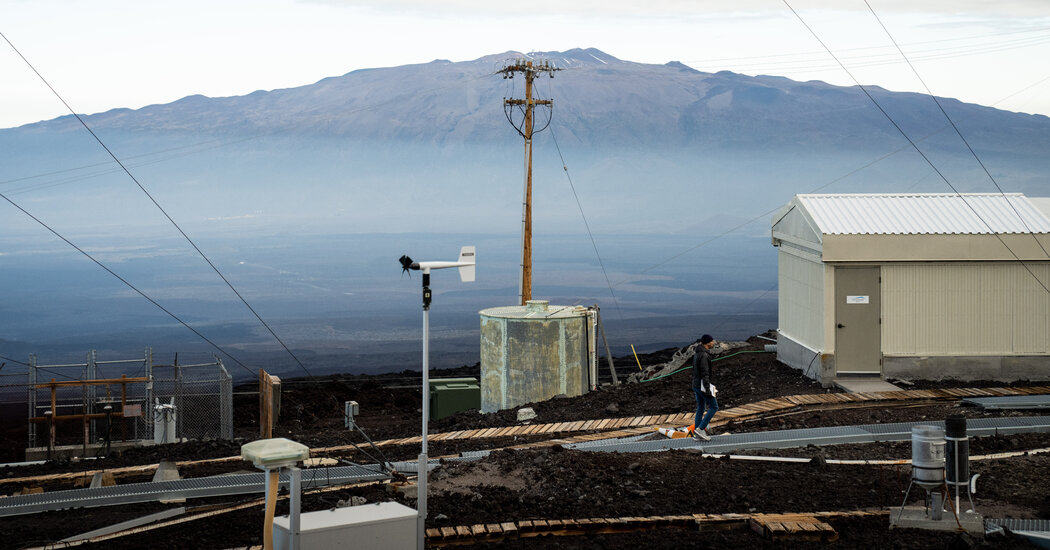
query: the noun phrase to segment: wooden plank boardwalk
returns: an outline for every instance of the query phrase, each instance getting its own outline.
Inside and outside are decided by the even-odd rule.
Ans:
[[[772,398],[719,411],[715,424],[792,410],[803,407],[833,406],[847,404],[869,404],[874,402],[951,401],[968,397],[985,396],[1035,395],[1050,394],[1050,386],[1031,386],[1033,387],[954,388],[927,390],[905,390],[885,392],[806,394]],[[653,415],[550,423],[428,434],[428,442],[515,436],[529,436],[610,430],[619,430],[630,435],[651,431],[657,427],[689,425],[693,419],[693,411],[675,414]],[[421,444],[420,435],[408,438],[391,439],[374,442],[378,446]],[[328,452],[349,450],[354,447],[349,445],[323,449]],[[600,433],[596,438],[611,437],[609,433]]]
[[[511,522],[428,528],[426,532],[427,546],[449,546],[501,541],[512,538],[529,538],[543,536],[568,536],[588,534],[617,533],[672,528],[706,531],[750,529],[773,541],[817,541],[830,542],[838,539],[838,534],[824,519],[889,515],[886,510],[859,510],[855,511],[769,514],[694,514],[635,517],[551,519],[536,519]]]
[[[886,404],[924,401],[953,401],[968,397],[1036,395],[1050,394],[1050,386],[1031,386],[1026,387],[952,388],[928,390],[905,390],[888,392],[805,394],[772,398],[757,402],[720,410],[712,425],[718,426],[730,421],[736,421],[810,407],[858,405],[880,402]],[[649,433],[657,428],[687,426],[693,421],[694,413],[690,411],[676,414],[654,415],[499,427],[428,434],[428,442],[519,436],[574,435],[508,446],[513,449],[531,448]],[[19,483],[63,479],[90,478],[97,471],[85,471],[50,475],[4,479],[4,483]],[[157,464],[108,469],[116,476],[149,473],[156,470]],[[378,440],[375,446],[420,445],[421,436]],[[239,455],[223,458],[176,462],[176,467],[191,466],[210,463],[233,462],[242,460]],[[363,444],[310,449],[312,456],[351,451]]]

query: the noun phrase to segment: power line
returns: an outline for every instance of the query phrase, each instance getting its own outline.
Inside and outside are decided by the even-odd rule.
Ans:
[[[623,313],[606,270],[588,221],[570,174],[555,133],[553,128],[551,128],[551,133],[562,167],[575,200],[599,264],[613,300],[621,319],[623,318]],[[553,98],[551,79],[548,79],[548,97]]]
[[[781,0],[803,25],[825,49],[855,83],[858,87],[926,162],[974,214],[1025,269],[1046,292],[1050,295],[1050,289],[1009,246],[998,232],[994,231],[988,223],[982,218],[973,205],[968,202],[958,190],[944,175],[903,129],[871,94],[846,67],[793,7],[789,4],[788,0]]]
[[[755,304],[777,289],[779,282],[775,282],[772,286],[738,310],[735,315],[739,315],[748,310]],[[712,333],[715,332],[729,322],[730,317],[726,316],[723,316],[723,320],[714,327],[710,329]]]
[[[1002,188],[987,168],[953,120],[948,114],[939,100],[933,93],[915,67],[901,49],[899,45],[867,0],[863,0],[888,37],[895,46],[921,83],[963,143],[979,165],[1004,198],[1033,239],[1046,256],[1050,259],[1050,255],[1012,202],[1007,198]]]
[[[638,273],[643,274],[673,261],[716,240],[720,239],[776,212],[781,207],[777,206],[742,223],[716,236],[684,250],[681,252],[642,270]],[[816,193],[893,156],[912,147],[910,144],[906,144],[848,172],[824,184],[812,189],[808,193]],[[1035,82],[992,103],[993,106],[1050,80],[1050,74]],[[949,128],[947,124],[915,141],[922,142],[940,133]],[[615,287],[632,282],[635,278],[629,277],[613,285]],[[917,184],[934,172],[930,172],[914,182],[913,186]]]
[[[27,184],[7,192],[8,196],[13,196],[24,193],[51,188],[92,178],[120,172],[120,167],[96,170],[88,173],[74,174],[78,172],[94,168],[99,168],[113,164],[112,160],[78,167],[64,169],[30,176],[25,176],[4,181],[0,181],[0,185],[7,185],[51,176],[68,175],[62,178],[49,181]],[[174,159],[255,139],[261,136],[256,135],[228,141],[210,140],[198,143],[146,153],[126,158],[125,162],[129,159],[143,158],[166,153],[172,153],[165,156],[128,165],[136,168],[168,161]]]
[[[111,164],[111,160],[77,167],[56,170],[35,175],[16,178],[0,181],[0,185],[19,182],[44,177],[72,172],[84,169],[105,166]],[[220,143],[220,147],[226,145],[221,139],[214,139],[203,142],[191,144],[129,156],[125,158],[125,160],[142,158],[159,154],[198,147],[212,143]],[[236,140],[228,143],[234,143],[241,140]]]
[[[249,372],[254,375],[254,371],[245,365],[235,357],[195,329],[169,310],[98,260],[90,254],[62,235],[43,221],[32,214],[0,192],[0,197],[63,241],[130,288],[186,328]]]
[[[146,189],[122,162],[86,123],[81,116],[74,111],[66,101],[7,38],[2,32],[0,35],[7,43],[91,135],[167,219],[215,272],[284,349],[308,376],[313,376],[310,372],[273,330],[270,326],[244,298],[199,247]],[[97,261],[98,265],[123,281],[137,291],[132,285]],[[165,309],[141,292],[141,294],[159,307]],[[5,197],[12,205],[16,204]],[[18,208],[28,215],[26,210]],[[70,241],[63,239],[71,245]],[[198,336],[202,336],[194,330]],[[172,314],[174,318],[179,319]],[[88,255],[93,260],[95,259]]]
[[[696,67],[732,65],[733,70],[746,69],[750,72],[761,72],[765,70],[777,69],[799,71],[809,71],[828,70],[839,65],[812,58],[818,51],[801,52],[756,56],[694,60],[683,61]],[[948,59],[1036,46],[1050,42],[1050,36],[1043,35],[1018,38],[1011,40],[987,43],[965,44],[956,47],[915,49],[912,54],[912,58],[918,60],[933,60]],[[840,50],[840,58],[853,67],[868,67],[899,63],[894,54],[880,52],[889,47],[873,47],[851,48]],[[916,46],[946,42],[956,42],[989,36],[1034,33],[1045,33],[1049,28],[1044,27],[1038,29],[942,40],[910,43],[904,46]],[[874,52],[851,55],[841,55],[842,52]]]
[[[159,150],[128,157],[133,159],[147,157],[160,154],[184,151],[180,154],[175,154],[136,165],[141,166],[165,161],[210,150],[264,137],[269,134],[262,133],[237,139],[223,141],[219,139],[215,139],[182,146]],[[33,186],[16,189],[14,194],[52,187],[120,171],[120,169],[110,169],[89,174],[70,177],[63,180],[41,183]],[[113,275],[165,312],[181,324],[185,326],[235,362],[253,374],[255,373],[234,357],[210,340],[202,335],[149,297],[144,295],[141,291],[119,276]],[[0,185],[21,182],[54,175],[66,174],[82,170],[109,165],[113,161],[106,161],[67,169],[57,170],[39,174],[0,181]],[[108,268],[100,263],[81,249],[57,233],[43,222],[27,212],[5,195],[0,195],[14,206],[25,213],[32,219],[72,246],[107,271],[113,274]],[[466,84],[489,78],[491,74],[485,73],[457,83],[434,89],[438,91],[461,87]],[[398,101],[396,97],[386,101],[367,105],[347,112],[351,114],[373,110],[381,106]],[[114,157],[114,161],[126,172],[123,164]],[[26,366],[28,365],[13,359],[7,359],[11,362]],[[8,41],[9,45],[17,52],[19,51]],[[1,34],[7,42],[7,37]],[[80,116],[73,114],[80,120]],[[23,56],[24,61],[29,64]],[[0,359],[5,359],[0,355]]]
[[[28,364],[2,355],[0,355],[0,360],[13,363],[24,366],[29,366]]]
[[[166,153],[182,152],[178,154],[172,154],[159,159],[132,165],[138,167],[171,160],[248,141],[260,139],[278,133],[276,130],[229,140],[215,139],[126,157],[125,160],[146,157]],[[120,167],[71,177],[65,179],[35,184],[8,192],[9,196],[53,187],[121,171]],[[110,165],[113,161],[108,161],[58,170],[0,181],[0,186],[20,182]],[[394,97],[384,101],[370,104],[344,112],[349,115],[373,110],[384,105],[401,101],[398,97]],[[460,87],[490,77],[490,73],[486,73],[446,86],[432,89],[436,92]],[[512,85],[513,79],[507,84]]]
[[[1018,31],[1007,31],[995,33],[988,33],[963,37],[948,38],[907,43],[906,46],[916,46],[977,39],[988,37],[1034,33],[1040,33],[1050,31],[1050,26]],[[820,50],[809,50],[811,51],[755,56],[744,56],[695,60],[685,62],[733,62],[744,60],[765,59],[803,55],[822,55],[827,52]],[[844,52],[878,50],[884,49],[883,45],[866,47],[847,48],[839,51]]]
[[[588,222],[580,200],[574,185],[563,155],[559,145],[553,128],[551,128],[551,135],[562,164],[562,167],[579,210],[584,224],[599,264],[613,300],[616,306],[621,319],[623,318],[623,313],[615,293],[597,246],[595,239]]]

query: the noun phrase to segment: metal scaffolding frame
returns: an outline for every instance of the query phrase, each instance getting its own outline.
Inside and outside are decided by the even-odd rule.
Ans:
[[[155,402],[172,403],[176,406],[176,433],[184,439],[233,439],[233,425],[232,378],[219,358],[204,364],[178,365],[177,355],[173,365],[154,365],[152,349],[146,347],[142,358],[99,361],[95,350],[88,352],[84,363],[40,365],[36,355],[29,355],[27,378],[28,432],[28,448],[37,448],[51,444],[50,438],[40,438],[38,426],[50,427],[54,420],[43,423],[32,421],[48,415],[61,416],[66,412],[85,419],[83,442],[93,444],[108,437],[115,440],[134,441],[153,440],[154,428],[153,410]],[[108,380],[115,380],[129,372],[145,382],[128,383],[122,389],[120,398],[113,397]],[[49,394],[46,403],[41,403],[41,393],[50,383],[55,401],[53,405]],[[111,416],[102,412],[105,405],[123,404]],[[107,434],[107,423],[116,420],[120,433]]]

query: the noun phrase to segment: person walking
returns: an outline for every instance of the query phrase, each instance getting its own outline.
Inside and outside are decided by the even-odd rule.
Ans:
[[[692,437],[698,440],[710,440],[710,436],[706,429],[718,409],[718,405],[716,397],[717,389],[712,383],[711,362],[709,351],[715,344],[714,338],[708,334],[704,334],[700,339],[700,345],[696,349],[693,361],[692,386],[696,400],[697,406]]]

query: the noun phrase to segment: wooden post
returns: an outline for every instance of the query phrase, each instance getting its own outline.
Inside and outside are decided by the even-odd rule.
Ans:
[[[74,380],[58,382],[53,378],[47,383],[33,384],[34,389],[49,388],[51,398],[50,409],[45,412],[49,430],[49,453],[56,447],[56,424],[58,420],[81,420],[83,425],[83,451],[86,457],[88,447],[90,443],[90,423],[92,419],[108,417],[103,413],[88,413],[87,403],[79,414],[72,413],[61,417],[57,414],[57,387],[72,387],[79,386],[85,388],[89,386],[105,386],[118,383],[122,384],[122,407],[126,405],[126,383],[148,383],[150,379],[146,377],[139,377],[129,378],[123,374],[120,379],[102,379],[85,381],[79,380]],[[46,418],[30,418],[30,422],[44,422]]]
[[[85,411],[83,415],[82,423],[83,429],[83,457],[88,457],[88,452],[89,438],[90,426],[89,415],[85,406]]]
[[[56,444],[56,426],[55,421],[57,413],[57,408],[56,404],[57,398],[56,391],[57,393],[57,387],[55,384],[55,379],[51,378],[51,406],[50,410],[51,412],[49,424],[49,453],[54,451]]]
[[[521,289],[520,305],[524,306],[532,297],[531,289],[532,283],[532,159],[533,118],[532,87],[534,76],[532,69],[533,63],[530,61],[526,63],[527,70],[523,72],[526,84],[525,117],[524,123],[525,155],[525,182],[523,222],[523,239]]]
[[[259,374],[260,414],[260,438],[267,439],[272,438],[272,388],[269,375],[261,368]]]
[[[545,60],[535,65],[532,60],[515,60],[498,71],[506,78],[512,78],[514,73],[521,72],[525,80],[525,99],[504,99],[504,105],[510,121],[510,109],[517,107],[523,108],[524,118],[520,127],[511,121],[524,140],[525,181],[523,199],[522,228],[522,246],[521,269],[519,292],[520,305],[526,305],[532,298],[532,165],[534,122],[534,109],[536,105],[551,106],[552,100],[533,100],[533,82],[537,75],[546,73],[552,76],[558,69]]]
[[[126,408],[126,381],[122,381],[121,388],[121,419],[122,417],[121,424],[122,431],[121,433],[122,441],[127,441],[127,422],[124,412]]]
[[[616,373],[612,356],[606,337],[600,315],[600,309],[595,305],[596,314],[596,318],[600,334],[601,335],[606,352],[607,359],[612,377],[613,384],[618,385],[619,383],[618,378]]]

